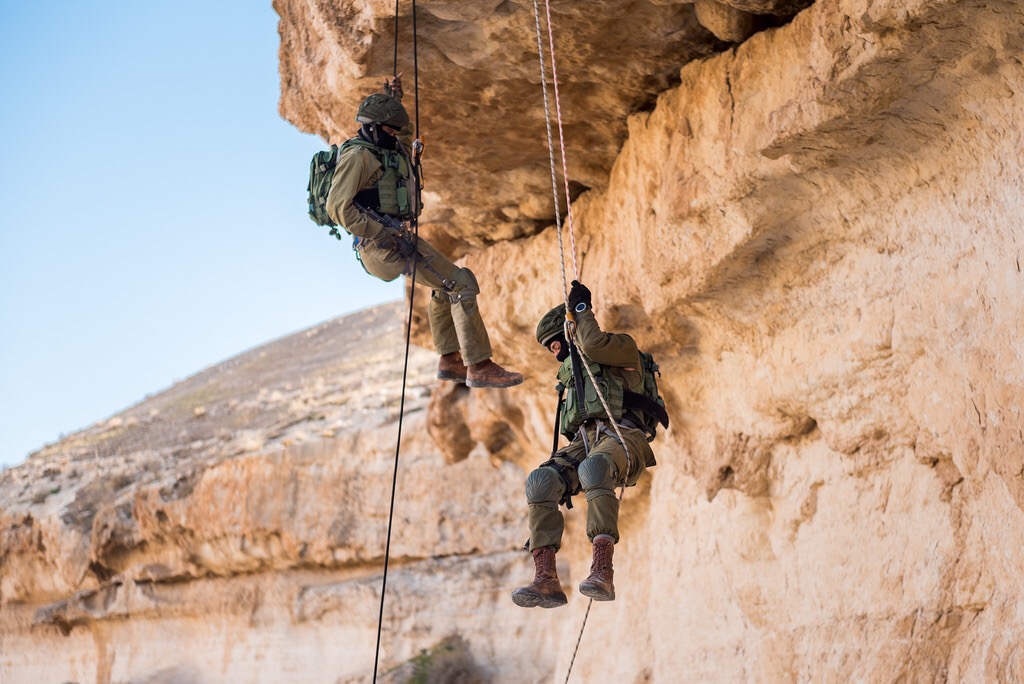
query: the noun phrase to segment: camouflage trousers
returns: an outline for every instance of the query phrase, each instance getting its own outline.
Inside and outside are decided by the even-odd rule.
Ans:
[[[585,429],[590,449],[588,455],[581,435],[528,475],[526,482],[526,496],[529,510],[530,550],[547,546],[559,549],[564,529],[564,518],[559,506],[567,494],[574,494],[582,490],[586,494],[587,508],[586,532],[589,540],[600,534],[607,534],[619,541],[618,521],[619,502],[615,489],[625,482],[626,487],[634,485],[646,469],[647,465],[656,462],[643,430],[619,427],[629,452],[628,473],[626,451],[611,426],[592,420]]]
[[[472,365],[491,358],[492,352],[488,334],[477,305],[477,296],[480,291],[475,276],[470,269],[458,267],[420,237],[417,246],[420,256],[416,268],[416,282],[432,288],[428,311],[428,319],[435,349],[441,355],[461,351],[465,365]],[[391,281],[403,274],[410,275],[412,266],[397,250],[383,248],[368,240],[360,240],[357,249],[361,263],[368,273],[384,281]],[[453,284],[449,291],[445,291],[442,277]]]

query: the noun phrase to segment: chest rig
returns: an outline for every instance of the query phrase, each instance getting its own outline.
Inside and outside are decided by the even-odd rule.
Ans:
[[[359,191],[355,197],[356,201],[383,214],[403,219],[407,219],[413,216],[410,188],[412,180],[411,164],[404,150],[390,150],[378,147],[360,138],[352,138],[341,145],[341,151],[353,147],[361,147],[371,152],[380,163],[382,172],[374,188],[370,188]]]
[[[596,418],[619,422],[623,415],[623,400],[626,381],[619,369],[611,366],[603,366],[595,362],[586,363],[591,373],[583,371],[582,376],[583,391],[582,396],[576,390],[573,375],[572,357],[563,360],[557,376],[559,386],[567,390],[565,402],[562,411],[559,428],[561,433],[571,440],[585,420]],[[598,387],[613,415],[608,416],[598,394]],[[597,383],[597,388],[591,378],[592,374]]]

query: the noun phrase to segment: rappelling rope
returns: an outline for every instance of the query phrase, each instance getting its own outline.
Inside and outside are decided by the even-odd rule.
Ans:
[[[390,500],[381,594],[379,608],[373,675],[373,682],[377,681],[383,620],[384,607],[386,592],[397,483],[399,459],[406,393],[411,342],[411,331],[418,259],[413,257],[410,279],[409,304],[407,318],[402,383]],[[417,33],[416,18],[416,0],[412,0],[413,53],[414,71],[414,93],[415,133],[419,133]],[[421,201],[421,187],[419,175],[419,156],[416,161],[415,204],[410,221],[413,231],[413,244],[418,246],[418,213]],[[393,72],[397,76],[398,47],[399,0],[395,1],[395,42]]]
[[[590,367],[591,360],[575,342],[575,325],[568,301],[566,263],[563,244],[563,225],[561,219],[549,100],[540,14],[538,0],[533,0],[534,11],[548,148],[562,281],[563,298],[567,314],[564,326],[565,339],[587,362],[582,364],[588,375],[626,457],[627,467],[620,484],[619,501],[624,498],[625,484],[633,470],[631,454],[605,397]],[[550,2],[545,0],[548,40],[551,62],[552,79],[566,207],[575,280],[579,281],[579,270],[574,232],[574,224],[568,178],[567,159],[564,140]],[[593,601],[590,599],[564,682],[568,683]],[[583,430],[585,448],[586,447],[585,430]],[[596,434],[600,435],[600,426]]]
[[[560,202],[557,184],[557,176],[553,140],[545,63],[540,14],[537,0],[533,0],[540,73],[540,80],[542,85],[543,101],[547,139],[553,199],[563,288],[563,299],[568,310],[567,292],[565,288],[566,276],[565,256],[562,235],[563,227],[561,217]],[[576,258],[574,238],[572,252],[574,272],[577,278],[579,273]],[[570,236],[574,235],[570,229]]]
[[[551,124],[551,112],[549,103],[540,14],[538,1],[534,0],[534,10],[548,146],[562,279],[563,293],[567,314],[564,328],[567,341],[575,346],[581,356],[588,361],[593,362],[575,342],[575,327],[568,303],[566,266],[565,262],[557,183],[557,178]],[[555,53],[555,48],[549,0],[545,0],[548,40],[551,62],[552,78],[563,180],[575,279],[579,280],[579,271],[574,233],[574,223],[568,183],[567,157],[565,149]],[[606,415],[626,455],[627,469],[620,487],[619,500],[624,497],[625,483],[632,471],[632,458],[619,427],[588,363],[584,363],[584,367],[593,384]]]
[[[550,5],[550,0],[545,0],[547,28],[552,70],[552,81],[558,129],[559,143],[564,185],[567,217],[569,225],[570,243],[573,259],[574,271],[577,281],[579,277],[579,270],[577,262],[577,253],[574,232],[574,224],[568,180],[567,159],[564,140],[557,71]],[[543,79],[543,72],[541,81],[545,83],[545,110],[546,120],[549,120],[546,97],[546,83]],[[565,282],[565,274],[563,265],[563,289]],[[561,240],[561,232],[558,236]]]

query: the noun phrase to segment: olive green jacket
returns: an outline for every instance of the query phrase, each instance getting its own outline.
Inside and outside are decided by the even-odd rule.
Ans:
[[[351,146],[340,152],[326,204],[327,211],[331,218],[353,236],[372,240],[381,236],[385,231],[384,227],[358,210],[352,202],[359,191],[376,187],[377,182],[383,174],[381,164],[373,153],[363,147]]]
[[[618,367],[624,370],[628,369],[633,371],[638,382],[642,381],[638,346],[630,335],[622,333],[609,333],[602,331],[591,308],[575,314],[576,324],[576,344],[583,353],[592,360],[602,365]]]

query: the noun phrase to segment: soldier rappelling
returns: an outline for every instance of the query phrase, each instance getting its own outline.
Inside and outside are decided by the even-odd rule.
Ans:
[[[317,224],[332,226],[332,233],[341,239],[334,225],[351,234],[357,257],[367,273],[387,282],[418,268],[416,281],[432,288],[427,314],[434,345],[440,357],[436,377],[478,388],[508,388],[522,383],[523,375],[506,370],[493,361],[489,337],[477,304],[480,288],[472,270],[457,266],[409,228],[420,214],[418,165],[419,141],[413,143],[414,158],[407,150],[412,131],[409,115],[401,102],[401,77],[395,77],[386,87],[386,92],[369,95],[360,105],[355,120],[361,125],[355,137],[315,157],[311,166],[310,193],[310,216]]]
[[[657,367],[650,355],[640,352],[632,336],[602,331],[592,311],[590,290],[574,280],[567,300],[576,321],[575,347],[564,336],[565,304],[550,310],[539,322],[535,338],[561,362],[558,374],[558,387],[568,392],[556,428],[571,444],[556,451],[527,476],[525,488],[529,514],[530,539],[527,544],[535,563],[535,577],[529,585],[514,590],[512,600],[521,607],[558,607],[568,602],[556,572],[555,557],[560,547],[565,522],[559,504],[571,507],[571,496],[583,491],[587,500],[586,534],[592,543],[593,556],[590,575],[578,585],[580,593],[598,601],[615,600],[612,562],[614,546],[619,540],[617,487],[634,485],[645,471],[657,463],[648,441],[653,440],[658,423],[668,426],[668,417],[654,381]]]

